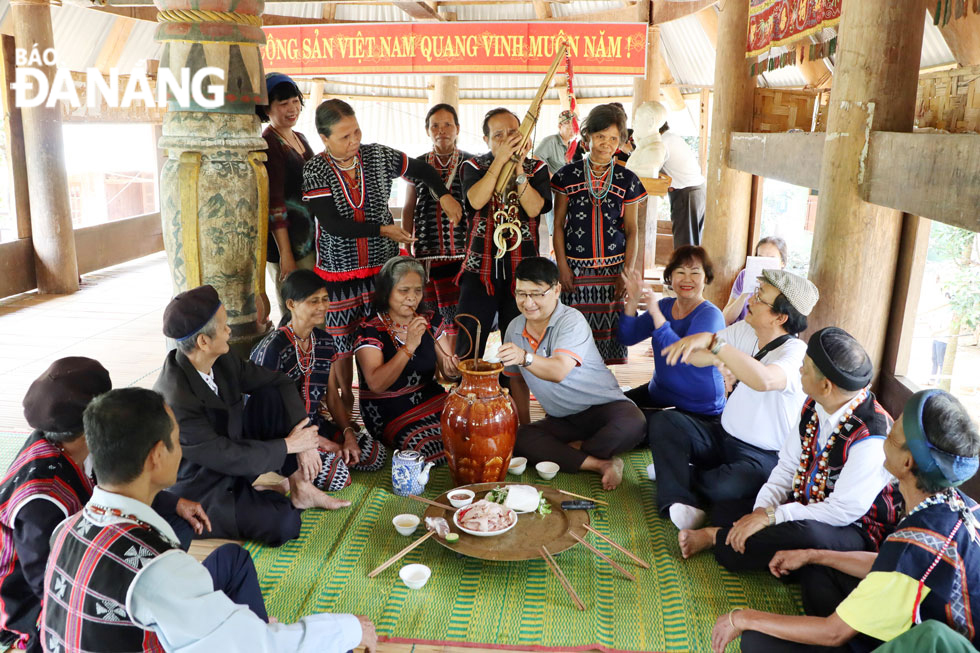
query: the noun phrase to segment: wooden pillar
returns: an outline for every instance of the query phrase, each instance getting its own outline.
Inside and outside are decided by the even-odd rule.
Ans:
[[[707,174],[710,113],[711,93],[709,89],[705,88],[700,90],[699,99],[699,161],[703,175]]]
[[[8,35],[1,35],[0,43],[2,47],[3,61],[0,70],[0,84],[5,92],[3,104],[6,152],[8,163],[8,177],[13,196],[13,210],[15,211],[17,239],[31,238],[31,219],[22,112],[15,104],[15,94],[10,85],[15,79],[15,38]]]
[[[75,242],[69,202],[60,106],[48,107],[42,106],[22,108],[24,139],[31,210],[31,225],[38,290],[43,293],[68,294],[78,290],[79,284]],[[54,46],[51,16],[51,6],[47,0],[12,0],[11,5],[17,46],[29,50],[35,46],[41,53]],[[49,82],[54,79],[55,67],[41,64],[38,68],[48,77]]]
[[[706,218],[702,243],[713,259],[716,281],[706,288],[706,297],[720,307],[725,305],[732,282],[745,263],[750,217],[752,175],[728,167],[728,152],[731,132],[751,132],[755,80],[750,74],[750,62],[746,57],[749,0],[726,0],[719,14],[714,86],[708,158]]]
[[[965,16],[951,20],[945,25],[941,26],[940,30],[949,48],[957,62],[961,66],[967,66],[980,65],[980,11],[973,10],[968,12]]]
[[[442,103],[449,104],[458,109],[459,103],[459,76],[441,75],[431,77],[431,83],[432,89],[429,94],[429,106]]]
[[[810,318],[810,331],[829,325],[843,327],[866,347],[877,371],[880,365],[903,220],[901,212],[863,202],[859,190],[866,172],[869,136],[874,131],[908,132],[912,130],[925,14],[926,0],[894,3],[890,0],[844,0],[839,30],[837,60],[830,102],[820,181],[821,192],[814,234],[810,277],[822,294]]]
[[[660,50],[660,28],[656,26],[648,26],[646,77],[634,79],[633,107],[634,117],[637,107],[641,104],[648,101],[661,101],[661,81],[663,69]]]

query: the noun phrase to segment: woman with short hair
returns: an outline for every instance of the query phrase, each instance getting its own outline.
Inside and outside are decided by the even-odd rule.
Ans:
[[[448,329],[452,329],[458,311],[459,287],[454,281],[460,270],[465,253],[468,224],[465,217],[453,223],[442,209],[435,194],[424,182],[409,183],[402,215],[402,227],[416,238],[413,248],[414,255],[426,268],[428,280],[423,301],[424,310],[439,312]],[[475,155],[457,149],[456,145],[459,132],[458,114],[452,105],[443,103],[432,106],[425,116],[426,131],[433,143],[432,150],[416,158],[437,170],[444,184],[461,204],[464,200],[462,184],[461,164]]]
[[[426,280],[424,267],[413,257],[401,256],[388,260],[377,276],[372,316],[360,325],[354,347],[358,370],[360,411],[369,432],[392,449],[419,451],[429,463],[446,464],[439,422],[447,394],[436,378],[437,371],[447,378],[458,376],[455,357],[446,345],[446,326],[439,314],[416,312],[422,300]]]
[[[688,334],[719,331],[725,327],[721,311],[703,297],[704,288],[714,280],[713,264],[703,247],[684,245],[673,252],[663,274],[664,284],[673,290],[674,297],[659,298],[651,292],[645,313],[637,314],[642,285],[641,273],[631,269],[624,274],[627,296],[624,312],[620,316],[616,338],[627,347],[650,337],[655,364],[654,374],[649,383],[634,388],[625,394],[642,409],[660,409],[670,407],[709,418],[717,417],[724,409],[726,393],[723,377],[716,367],[697,367],[689,364],[667,365],[662,351]]]
[[[567,164],[553,175],[555,228],[554,233],[555,255],[560,275],[563,302],[585,314],[595,341],[606,365],[627,363],[627,349],[616,337],[619,316],[623,308],[624,283],[622,276],[624,269],[632,269],[637,251],[637,203],[647,195],[636,174],[616,163],[615,155],[628,137],[625,112],[609,104],[594,107],[581,127],[582,140],[588,144],[589,153],[582,161]]]
[[[402,152],[381,144],[362,144],[360,128],[352,106],[338,99],[331,99],[320,104],[316,111],[316,126],[325,150],[306,163],[303,173],[303,193],[317,219],[317,248],[316,273],[327,282],[329,305],[326,315],[325,329],[332,338],[339,357],[340,386],[345,395],[345,405],[352,407],[353,365],[348,359],[352,355],[356,330],[361,321],[369,317],[374,296],[374,278],[386,261],[398,255],[401,244],[414,243],[414,238],[395,223],[387,206],[393,181],[402,176],[426,183],[439,196],[439,204],[450,220],[459,221],[463,209],[443,183],[437,171],[426,163],[410,159]]]
[[[295,269],[312,269],[315,263],[315,238],[313,218],[308,206],[302,201],[303,165],[315,155],[303,134],[294,130],[303,107],[303,96],[296,83],[287,75],[273,72],[266,75],[266,85],[269,105],[255,107],[261,121],[270,123],[261,134],[267,145],[265,165],[269,183],[269,205],[267,258],[281,312],[286,310],[280,291],[281,282]]]
[[[327,310],[327,293],[325,281],[311,270],[297,270],[290,274],[282,284],[282,295],[288,311],[284,318],[284,324],[264,337],[254,348],[250,357],[253,362],[271,370],[284,372],[295,382],[311,422],[317,425],[319,433],[319,453],[323,465],[313,484],[322,491],[338,491],[351,483],[350,470],[375,471],[385,465],[386,451],[383,445],[353,423],[341,397],[338,378],[334,365],[337,355],[331,338],[320,328]]]

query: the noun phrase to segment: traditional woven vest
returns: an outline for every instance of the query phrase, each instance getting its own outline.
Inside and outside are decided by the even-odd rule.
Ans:
[[[52,547],[45,576],[44,611],[42,615],[42,640],[45,650],[79,653],[94,651],[106,653],[160,652],[164,650],[153,632],[134,624],[126,608],[127,593],[137,574],[158,556],[175,546],[149,525],[124,522],[103,526],[87,520],[84,512],[80,512],[61,524],[52,538]]]
[[[442,211],[437,199],[433,197],[428,186],[421,182],[416,184],[416,207],[414,219],[414,228],[417,241],[413,246],[415,257],[421,260],[429,259],[438,261],[461,260],[465,254],[468,229],[468,222],[465,215],[454,227]],[[474,155],[459,150],[459,165],[453,178],[449,189],[454,198],[466,207],[462,187],[462,165]],[[416,158],[420,161],[429,163],[431,152]],[[448,180],[443,175],[443,183]]]
[[[55,445],[46,440],[41,431],[34,431],[0,482],[0,628],[17,633],[23,643],[36,629],[36,619],[40,609],[40,602],[23,575],[13,542],[13,527],[17,511],[28,501],[42,496],[58,504],[70,515],[78,512],[91,496],[93,485],[87,475]]]
[[[360,204],[363,216],[359,219],[346,188],[323,155],[317,156],[307,162],[304,168],[304,177],[325,181],[339,216],[346,220],[390,225],[394,223],[388,205],[393,180],[405,173],[406,159],[401,152],[380,144],[361,145],[360,154],[364,180],[363,193]],[[340,279],[365,278],[373,275],[389,259],[398,255],[400,244],[386,237],[362,238],[351,238],[331,235],[318,226],[317,268],[325,278],[336,280]]]
[[[876,400],[873,394],[869,392],[867,398],[854,411],[849,419],[843,424],[828,456],[828,479],[826,485],[826,497],[831,494],[839,477],[851,447],[868,437],[875,436],[881,437],[889,431],[893,420]],[[872,540],[877,548],[885,537],[892,532],[899,520],[903,504],[903,500],[896,487],[888,484],[879,494],[859,523]],[[809,397],[803,406],[799,427],[801,439],[805,436],[805,428],[812,418],[815,410],[815,401]],[[810,466],[806,473],[808,478],[814,473],[820,456],[820,451],[814,451],[810,457]],[[805,494],[800,501],[805,505],[811,500]],[[813,447],[818,446],[814,437]]]

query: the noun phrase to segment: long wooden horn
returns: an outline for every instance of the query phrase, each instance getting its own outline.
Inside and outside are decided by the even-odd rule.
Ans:
[[[563,41],[558,49],[554,58],[519,128],[522,137],[521,148],[523,148],[536,124],[544,96],[561,62],[565,58],[567,49],[567,42]],[[518,160],[512,157],[503,167],[495,185],[495,193],[502,194],[514,173]]]

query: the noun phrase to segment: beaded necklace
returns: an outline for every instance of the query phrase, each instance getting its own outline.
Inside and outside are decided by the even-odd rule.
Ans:
[[[157,530],[153,525],[132,515],[123,513],[122,511],[116,508],[109,508],[89,503],[86,507],[92,513],[102,516],[109,515],[129,521],[133,522],[147,529]]]
[[[287,334],[296,351],[297,366],[304,377],[308,377],[316,361],[316,341],[314,332],[312,330],[308,339],[311,342],[309,348],[305,353],[298,343],[307,339],[300,339],[295,333],[291,325],[287,325]]]
[[[407,325],[404,326],[396,324],[387,312],[385,313],[379,313],[378,315],[387,332],[392,341],[393,345],[397,348],[400,342],[403,344],[404,340],[398,336],[399,332],[407,336]]]
[[[812,501],[820,502],[826,498],[826,486],[828,479],[828,459],[836,440],[843,426],[848,422],[857,406],[864,402],[867,397],[867,388],[865,388],[851,401],[830,436],[817,461],[817,471],[813,478],[813,483],[810,487],[807,498]],[[815,406],[803,435],[801,458],[793,482],[793,497],[796,502],[801,502],[806,494],[807,477],[810,472],[811,463],[816,453],[816,441],[819,430],[819,419]]]
[[[583,160],[587,185],[589,193],[592,198],[594,203],[601,203],[609,192],[611,188],[613,175],[612,176],[613,164],[612,159],[607,166],[607,170],[598,177],[599,190],[595,190],[596,180],[596,175],[592,169],[592,162],[590,156],[586,156]]]
[[[341,183],[341,187],[347,202],[352,209],[359,210],[363,208],[365,199],[364,176],[362,170],[362,164],[359,150],[353,162],[350,167],[340,167],[332,155],[327,155],[326,158],[338,179]],[[355,204],[351,195],[351,185],[357,184],[359,197],[359,201]],[[351,181],[344,172],[354,170],[354,182]]]

